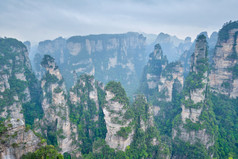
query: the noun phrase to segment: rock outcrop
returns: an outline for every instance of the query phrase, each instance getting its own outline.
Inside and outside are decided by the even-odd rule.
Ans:
[[[209,77],[209,84],[211,87],[213,91],[230,96],[232,98],[236,98],[238,95],[238,80],[237,78],[238,66],[237,62],[238,58],[237,59],[238,51],[238,22],[236,21],[224,25],[222,29],[219,32],[219,37],[217,42],[213,59],[212,71]]]
[[[0,116],[3,118],[7,118],[7,117],[24,120],[24,117],[22,111],[22,104],[31,101],[30,91],[29,87],[27,73],[31,72],[31,66],[29,61],[28,54],[26,47],[20,42],[14,39],[6,38],[8,39],[0,39],[1,46],[0,51],[0,60],[1,58],[0,67],[0,103],[1,107]]]
[[[186,79],[185,84],[184,92],[185,96],[181,106],[182,110],[181,114],[175,118],[173,130],[172,135],[173,140],[179,139],[184,142],[188,142],[192,145],[199,143],[203,145],[207,150],[207,154],[211,156],[214,155],[212,151],[208,150],[212,146],[213,146],[215,142],[214,135],[215,132],[211,131],[210,124],[215,121],[212,119],[208,120],[210,121],[204,120],[204,116],[211,112],[211,107],[208,102],[207,95],[208,87],[207,89],[208,81],[208,69],[209,63],[208,65],[207,50],[207,43],[205,35],[200,35],[196,40],[195,50],[191,58],[190,72]]]
[[[38,49],[35,60],[36,68],[35,66],[37,75],[41,76],[42,75],[41,71],[43,70],[39,67],[40,62],[39,61],[43,56],[45,54],[51,55],[56,61],[61,71],[66,83],[67,88],[71,88],[73,83],[73,71],[75,71],[78,75],[87,73],[88,74],[95,76],[96,79],[104,83],[104,84],[112,80],[116,80],[121,82],[126,89],[132,95],[137,88],[139,83],[139,78],[141,74],[143,67],[146,62],[145,45],[145,37],[138,33],[130,33],[123,34],[113,34],[81,36],[73,36],[68,39],[58,38],[52,41],[48,40],[39,43]]]
[[[107,131],[106,130],[106,126],[102,109],[105,101],[104,96],[105,98],[105,93],[102,84],[95,80],[93,76],[87,75],[85,74],[80,76],[80,78],[76,81],[75,85],[71,88],[69,92],[70,100],[70,112],[71,122],[77,125],[77,132],[76,136],[78,136],[78,145],[82,150],[83,153],[88,153],[92,149],[94,141],[98,138],[105,139]]]
[[[159,84],[158,85],[158,92],[160,93],[160,97],[158,97],[159,102],[160,101],[164,101],[171,102],[172,100],[172,94],[173,86],[176,80],[183,86],[184,81],[183,76],[183,68],[180,62],[173,62],[171,63],[170,63],[166,66],[161,75]]]
[[[41,85],[43,92],[43,97],[42,106],[44,113],[43,119],[36,121],[36,130],[42,133],[49,141],[51,145],[57,145],[61,149],[61,153],[69,152],[67,153],[73,153],[77,156],[81,155],[77,150],[78,146],[72,142],[77,140],[77,136],[71,135],[77,133],[77,129],[75,125],[70,122],[69,115],[69,107],[67,101],[67,94],[66,89],[63,78],[53,58],[49,55],[45,55],[41,63],[44,68],[46,69],[46,73],[44,77],[43,77],[41,81]]]
[[[30,47],[28,43],[23,44],[17,40],[8,38],[0,39],[0,158],[9,159],[19,159],[26,154],[30,157],[38,154],[42,155],[46,149],[51,147],[47,153],[54,153],[58,155],[58,151],[68,157],[77,158],[89,158],[101,156],[107,158],[118,157],[131,158],[194,158],[198,157],[203,158],[223,158],[237,155],[236,150],[237,146],[235,141],[237,117],[236,108],[238,92],[238,49],[237,45],[238,39],[238,21],[226,23],[219,32],[219,37],[215,47],[217,33],[213,33],[209,39],[206,33],[199,35],[193,45],[184,57],[186,61],[169,63],[163,52],[160,44],[155,45],[154,50],[149,56],[149,60],[144,70],[140,91],[145,95],[135,94],[134,102],[131,104],[120,82],[111,81],[104,88],[103,84],[94,79],[93,75],[105,83],[112,79],[119,81],[127,88],[133,90],[131,86],[137,87],[137,80],[144,58],[144,37],[136,33],[131,33],[115,35],[97,35],[72,37],[67,40],[60,38],[53,41],[41,42],[38,49],[41,53],[36,56],[40,59],[45,55],[38,70],[38,75],[42,77],[40,83],[36,78],[31,69],[26,46]],[[64,76],[72,86],[67,92]],[[168,42],[172,39],[168,39],[166,34],[163,40]],[[191,41],[188,37],[188,45],[183,47],[189,46]],[[210,62],[214,62],[210,70]],[[223,134],[229,134],[226,138]],[[209,50],[208,45],[213,47]],[[55,63],[59,63],[59,68]]]
[[[153,153],[151,154],[151,158],[164,158],[169,159],[171,155],[171,153],[169,150],[169,145],[165,144],[165,143],[164,139],[162,142],[160,134],[158,130],[155,126],[156,124],[154,120],[153,111],[153,106],[147,102],[146,96],[142,95],[137,95],[134,100],[133,106],[132,106],[134,114],[134,123],[135,121],[133,141],[130,146],[136,149],[137,150],[141,150],[141,147],[146,146],[151,148],[147,150],[153,149]]]
[[[0,135],[1,144],[0,145],[0,157],[3,159],[19,159],[25,154],[36,151],[39,148],[45,144],[44,140],[42,140],[33,133],[33,131],[28,128],[25,127],[25,122],[19,119],[10,119],[5,122],[5,127],[6,129],[4,133]]]
[[[112,148],[120,150],[125,151],[126,147],[130,145],[133,139],[134,130],[133,129],[131,124],[132,120],[127,115],[127,114],[129,103],[124,90],[120,85],[121,84],[114,82],[112,82],[107,85],[106,90],[106,98],[107,104],[104,106],[103,111],[105,116],[104,117],[106,123],[107,131],[105,142]],[[123,95],[120,98],[119,95]],[[122,100],[120,99],[123,98]]]
[[[41,106],[37,103],[38,101],[35,96],[35,92],[38,93],[37,81],[35,81],[35,77],[31,70],[31,66],[29,61],[27,48],[20,42],[15,39],[7,38],[3,39],[0,39],[0,110],[1,126],[0,140],[1,138],[0,148],[1,158],[14,159],[18,159],[24,154],[29,152],[33,152],[41,146],[41,142],[40,138],[35,135],[29,128],[25,128],[25,123],[31,125],[33,122],[28,119],[34,112],[38,112],[30,119],[33,120],[39,118],[41,114],[40,110]],[[32,108],[32,104],[35,109],[31,112],[27,112]],[[3,126],[2,121],[5,121]],[[39,93],[37,98],[39,98]],[[37,109],[40,111],[35,110]]]
[[[191,66],[190,62],[191,62],[190,58],[192,55],[194,51],[195,47],[195,45],[196,41],[194,41],[190,47],[190,48],[184,51],[181,55],[179,61],[181,61],[184,71],[184,76],[186,77],[190,71],[190,64]],[[206,36],[208,44],[208,54],[209,64],[213,63],[212,62],[212,58],[214,54],[214,51],[216,44],[218,36],[218,33],[217,32],[213,32],[210,37],[207,34],[207,32],[201,32],[197,37],[200,35],[202,35]]]
[[[163,52],[160,45],[158,43],[156,46],[155,44],[154,52],[150,54],[150,57],[148,63],[144,69],[144,73],[142,79],[141,87],[141,91],[145,94],[151,96],[157,94],[156,97],[158,101],[171,101],[172,99],[172,91],[175,80],[178,80],[182,86],[184,81],[183,78],[183,70],[182,65],[178,62],[176,62],[168,63],[166,56],[163,56]]]

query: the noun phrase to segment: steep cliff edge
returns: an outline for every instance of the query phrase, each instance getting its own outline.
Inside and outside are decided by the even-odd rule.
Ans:
[[[210,81],[209,83],[213,91],[230,96],[232,98],[236,98],[238,95],[238,81],[237,77],[238,67],[237,61],[238,47],[237,45],[238,41],[238,23],[236,20],[235,22],[231,22],[224,25],[222,29],[220,30],[218,35],[219,35],[218,41],[216,45],[215,52],[213,59],[212,71],[209,77]]]
[[[215,152],[212,147],[214,146],[215,142],[215,134],[218,132],[214,126],[215,122],[214,112],[212,111],[212,107],[211,102],[208,96],[208,67],[209,67],[207,55],[207,43],[205,35],[200,35],[196,40],[195,50],[191,58],[190,72],[185,81],[184,96],[181,106],[182,110],[181,114],[177,115],[173,122],[173,129],[172,136],[174,143],[174,147],[173,151],[175,152],[174,158],[189,157],[195,156],[199,148],[202,152],[201,156],[213,156]],[[180,152],[179,148],[183,142],[185,143],[189,143],[192,148],[190,153],[184,154]]]
[[[33,131],[28,128],[25,127],[25,123],[22,120],[18,119],[9,119],[11,120],[7,120],[4,124],[6,126],[3,126],[3,122],[1,126],[0,139],[1,140],[0,149],[0,157],[3,159],[19,159],[25,154],[36,151],[38,149],[42,146],[45,145],[45,141],[36,136],[33,132]]]
[[[169,159],[171,156],[171,147],[165,141],[161,139],[161,135],[157,128],[156,129],[153,113],[153,106],[149,104],[148,103],[146,97],[143,95],[137,95],[133,104],[132,109],[135,114],[134,116],[135,124],[135,133],[133,139],[133,141],[130,146],[130,151],[134,151],[138,153],[137,154],[135,158],[140,158],[143,154],[145,158],[162,158]],[[147,152],[147,156],[146,157],[145,151]]]
[[[20,42],[14,39],[6,38],[0,38],[0,158],[9,159],[23,159],[49,157],[63,159],[63,153],[65,158],[88,158],[92,159],[105,158],[206,158],[238,158],[238,118],[237,77],[237,57],[238,27],[237,22],[229,22],[224,25],[220,32],[213,59],[213,66],[208,65],[211,61],[207,43],[213,43],[203,35],[198,36],[191,51],[190,66],[186,67],[188,74],[184,81],[183,74],[183,68],[179,62],[173,62],[169,63],[159,44],[155,48],[144,71],[141,90],[146,96],[138,94],[134,96],[134,101],[130,103],[125,91],[120,83],[113,81],[104,86],[90,75],[83,74],[78,78],[76,69],[72,69],[67,75],[75,79],[73,87],[67,91],[63,76],[60,69],[56,64],[58,59],[60,64],[65,64],[65,54],[72,56],[67,62],[73,61],[73,57],[79,57],[83,60],[93,57],[96,59],[101,57],[94,57],[94,53],[99,53],[102,45],[110,53],[117,50],[117,59],[110,56],[106,66],[110,63],[110,70],[120,66],[124,69],[131,64],[125,66],[123,62],[127,63],[125,56],[118,53],[121,47],[134,49],[140,46],[132,39],[123,41],[118,40],[102,43],[93,42],[94,36],[72,38],[70,42],[62,38],[57,39],[54,43],[47,41],[41,48],[43,54],[50,52],[56,56],[59,51],[63,55],[55,60],[49,55],[44,56],[41,68],[45,73],[40,82],[34,77],[28,57],[27,48]],[[87,63],[79,63],[77,68],[88,67]],[[89,72],[94,63],[89,61]],[[114,66],[120,56],[121,63]],[[84,57],[84,50],[88,55]],[[119,70],[115,69],[118,75]],[[70,49],[61,48],[62,46]]]
[[[178,104],[180,100],[178,95],[181,91],[183,87],[184,80],[183,75],[183,68],[180,62],[174,62],[168,63],[167,57],[163,55],[162,49],[158,43],[154,48],[154,52],[151,53],[149,60],[146,66],[145,66],[141,81],[140,90],[146,96],[148,100],[153,106],[153,114],[155,118],[155,125],[159,130],[161,134],[167,136],[171,136],[171,131],[173,116],[177,114],[179,108]]]
[[[42,66],[46,69],[46,73],[42,79],[41,84],[43,95],[42,107],[44,111],[44,117],[40,120],[36,121],[35,125],[35,129],[43,135],[47,140],[48,144],[56,146],[61,153],[65,153],[66,152],[71,153],[75,153],[77,157],[81,154],[77,150],[77,146],[72,142],[78,139],[74,136],[72,134],[77,132],[76,126],[71,123],[69,117],[69,107],[67,101],[67,94],[65,85],[61,74],[52,57],[48,55],[45,55],[41,63]]]
[[[122,153],[129,156],[136,156],[140,153],[135,153],[135,150],[139,149],[144,150],[139,154],[145,157],[149,154],[152,156],[159,156],[170,157],[170,152],[168,147],[160,142],[160,137],[157,130],[154,126],[152,109],[146,101],[144,97],[136,98],[134,106],[131,105],[125,91],[119,82],[112,81],[107,84],[105,88],[104,88],[102,83],[97,82],[91,75],[81,75],[67,95],[63,79],[59,70],[51,56],[45,55],[41,64],[45,67],[46,73],[41,82],[43,97],[42,106],[44,111],[44,115],[42,119],[35,122],[35,129],[43,134],[49,144],[53,145],[62,153],[69,154],[73,157],[88,156],[92,155],[97,156],[97,154],[104,153],[105,149],[108,149],[108,155]],[[145,139],[141,141],[145,145],[141,148],[137,141],[141,138]],[[154,150],[147,149],[147,147],[150,147]],[[76,74],[74,78],[78,78]]]
[[[190,62],[191,62],[190,58],[192,55],[194,51],[195,47],[195,45],[196,41],[194,41],[190,47],[190,48],[184,51],[181,55],[179,60],[180,60],[183,66],[184,72],[184,73],[185,78],[188,74],[190,70]],[[210,66],[212,63],[212,59],[214,55],[214,52],[218,37],[218,33],[217,32],[213,32],[210,36],[210,38],[207,33],[208,32],[201,32],[197,37],[200,35],[202,35],[206,36],[208,44],[208,56]]]
[[[36,99],[36,93],[38,93],[39,88],[37,88],[37,81],[34,75],[31,70],[31,66],[29,61],[28,54],[27,50],[24,44],[14,39],[6,38],[8,39],[0,39],[0,80],[0,114],[2,118],[7,118],[7,117],[19,119],[25,121],[26,118],[26,124],[32,124],[27,118],[28,116],[27,111],[29,103],[36,103],[35,107],[38,107],[41,112],[40,107],[39,100]],[[40,113],[34,117],[39,117]]]
[[[31,70],[31,66],[29,61],[28,54],[27,50],[23,43],[20,42],[15,39],[7,38],[4,39],[0,38],[0,122],[1,120],[0,129],[0,137],[1,141],[0,146],[0,153],[1,158],[19,159],[22,155],[29,152],[33,152],[41,146],[41,139],[34,134],[28,127],[34,124],[34,119],[41,118],[43,112],[40,104],[39,97],[39,86],[35,77]],[[25,123],[30,125],[25,129]]]
[[[126,147],[130,145],[132,141],[134,132],[132,122],[132,117],[130,116],[129,107],[129,99],[128,99],[124,90],[121,86],[120,83],[114,82],[109,82],[105,88],[106,92],[106,99],[107,103],[103,109],[105,116],[104,118],[106,123],[107,128],[106,143],[112,148],[125,151]]]
[[[162,49],[158,43],[154,48],[154,52],[151,53],[149,60],[147,64],[144,69],[141,82],[140,91],[146,96],[148,100],[153,106],[152,108],[155,121],[155,126],[159,129],[160,133],[166,141],[170,145],[171,141],[170,138],[172,135],[172,121],[179,112],[180,108],[180,96],[183,86],[184,81],[183,74],[183,68],[180,62],[174,62],[168,63],[167,57],[163,55]]]
[[[39,43],[38,49],[35,60],[36,71],[39,76],[42,74],[39,61],[43,56],[45,54],[51,55],[55,59],[64,78],[66,83],[67,88],[71,88],[73,81],[73,70],[79,75],[87,73],[88,74],[95,76],[95,79],[104,83],[105,84],[111,80],[120,81],[126,90],[131,96],[137,88],[139,83],[139,77],[146,62],[145,45],[145,37],[138,33],[129,32],[124,34],[104,34],[100,35],[78,36],[73,36],[68,39],[58,38],[52,41],[48,40]]]
[[[93,150],[93,144],[95,140],[99,139],[105,139],[107,131],[103,113],[102,108],[105,102],[105,93],[102,84],[95,80],[93,76],[83,74],[76,81],[75,85],[71,88],[69,92],[70,112],[70,120],[73,124],[77,125],[77,133],[73,135],[75,135],[78,139],[74,141],[78,146],[83,154],[87,154]]]
[[[166,56],[163,56],[163,52],[160,45],[158,43],[154,48],[154,52],[150,54],[150,57],[148,62],[144,69],[144,70],[141,83],[140,90],[149,97],[150,96],[156,96],[157,100],[160,101],[171,101],[172,99],[172,90],[175,80],[178,80],[183,86],[183,70],[182,65],[178,62],[176,62],[168,63]]]
[[[97,158],[103,155],[106,158],[118,158],[122,157],[127,158],[170,158],[170,152],[169,148],[165,143],[161,141],[160,136],[158,130],[154,127],[153,112],[152,106],[148,104],[146,98],[142,95],[137,95],[134,100],[134,104],[130,105],[126,96],[125,92],[120,83],[112,81],[107,84],[105,88],[105,103],[103,107],[104,117],[107,131],[105,141],[101,139],[96,140],[93,145],[93,155],[87,154],[92,158]]]

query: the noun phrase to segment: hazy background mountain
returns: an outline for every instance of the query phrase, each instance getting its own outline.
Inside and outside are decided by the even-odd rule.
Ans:
[[[71,88],[76,79],[74,79],[75,75],[79,76],[86,73],[95,76],[96,79],[103,82],[105,84],[112,80],[119,81],[126,89],[126,91],[131,97],[138,87],[140,78],[143,68],[146,63],[147,58],[146,47],[146,38],[142,34],[130,32],[131,33],[119,34],[103,34],[99,35],[79,36],[74,36],[67,39],[61,38],[61,37],[54,40],[46,40],[39,43],[37,50],[33,50],[32,54],[34,55],[33,67],[35,71],[38,78],[42,78],[41,77],[45,70],[40,66],[40,62],[43,56],[46,54],[50,55],[55,58],[61,71],[66,83],[67,88]]]
[[[74,82],[74,74],[80,75],[86,73],[94,75],[96,79],[105,83],[111,80],[120,81],[125,88],[130,97],[137,90],[143,69],[155,44],[159,43],[161,46],[164,54],[170,62],[178,60],[182,53],[188,50],[192,44],[191,38],[187,37],[184,41],[174,36],[168,34],[160,33],[159,35],[151,34],[128,33],[124,34],[104,34],[100,35],[78,36],[71,37],[67,39],[60,37],[54,40],[46,40],[41,42],[37,45],[31,46],[30,42],[25,42],[25,44],[28,48],[30,53],[29,57],[31,61],[33,69],[39,79],[45,71],[40,65],[40,61],[45,54],[48,54],[55,58],[58,64],[63,76],[66,80],[67,88],[70,88]]]
[[[169,159],[202,158],[206,159],[225,158],[233,159],[238,158],[238,106],[238,16],[237,12],[238,0],[195,0],[170,0],[166,1],[150,0],[123,0],[119,1],[105,0],[70,1],[26,0],[1,0],[0,6],[0,158],[9,159],[52,158],[67,159],[74,158],[87,159],[122,158],[149,159],[162,158]]]

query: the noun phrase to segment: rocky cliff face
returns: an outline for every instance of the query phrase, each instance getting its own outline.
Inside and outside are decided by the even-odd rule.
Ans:
[[[28,111],[33,107],[28,104],[33,103],[35,110],[31,113],[38,112],[32,119],[40,118],[41,111],[36,111],[36,109],[40,110],[41,106],[37,102],[35,94],[37,92],[37,83],[31,70],[31,66],[29,61],[28,54],[27,50],[24,44],[14,39],[7,38],[3,39],[0,39],[0,92],[0,116],[1,120],[9,119],[5,122],[5,126],[1,124],[1,139],[0,150],[2,158],[7,158],[12,159],[19,158],[26,153],[35,151],[40,145],[40,139],[34,135],[34,133],[30,130],[25,131],[25,123],[32,125],[32,122],[28,119],[31,115]],[[7,126],[4,132],[3,131],[6,125]]]
[[[101,156],[107,158],[118,157],[139,158],[196,158],[229,157],[237,154],[236,138],[237,134],[237,116],[236,109],[238,89],[237,90],[238,72],[237,57],[238,27],[238,22],[229,22],[220,30],[218,41],[216,45],[211,74],[209,74],[209,64],[212,51],[208,49],[207,43],[211,46],[215,46],[216,32],[207,41],[205,35],[198,36],[189,62],[190,66],[186,67],[187,75],[186,79],[183,78],[183,66],[178,62],[169,63],[159,44],[155,45],[154,50],[150,55],[149,61],[144,70],[141,90],[148,98],[141,95],[136,95],[133,104],[130,104],[125,92],[119,82],[109,82],[104,88],[103,84],[98,82],[90,75],[81,75],[79,79],[76,73],[89,72],[100,78],[96,70],[100,67],[101,73],[105,71],[107,78],[101,77],[106,81],[111,77],[116,75],[110,75],[113,71],[117,73],[128,68],[136,68],[133,62],[128,62],[128,58],[133,60],[137,54],[129,57],[129,51],[143,49],[143,38],[137,34],[131,33],[115,36],[103,35],[99,36],[73,37],[67,40],[60,38],[53,41],[45,41],[37,48],[43,53],[38,55],[51,54],[57,57],[60,67],[56,65],[54,58],[46,55],[41,63],[44,74],[39,84],[31,70],[26,47],[20,42],[14,39],[0,39],[0,158],[17,159],[29,152],[33,152],[41,147],[40,151],[46,148],[45,143],[54,145],[59,152],[78,158],[91,158]],[[63,76],[71,74],[75,85],[67,92]],[[60,70],[71,62],[73,70],[67,66],[62,75]],[[130,81],[133,75],[129,74],[124,80]],[[210,86],[212,91],[217,93],[210,93]],[[103,56],[97,56],[104,52]],[[226,138],[223,134],[229,134]],[[97,60],[101,61],[96,64]]]
[[[195,40],[190,46],[190,48],[184,51],[181,55],[179,60],[180,60],[183,66],[184,72],[184,76],[186,77],[190,71],[190,64],[191,66],[190,61],[191,63],[190,57],[191,57],[193,53],[195,48],[195,42],[196,44]],[[206,36],[206,37],[208,44],[208,54],[209,64],[213,63],[212,62],[212,58],[214,54],[214,51],[218,36],[218,33],[217,32],[213,32],[210,37],[207,34],[207,32],[201,32],[197,37],[200,35],[202,35]]]
[[[77,133],[76,126],[71,123],[69,117],[69,107],[67,101],[66,95],[67,95],[66,89],[63,78],[58,68],[55,63],[53,58],[49,56],[44,56],[42,63],[41,61],[42,66],[46,69],[46,73],[44,77],[43,77],[41,81],[41,85],[43,92],[43,97],[42,106],[44,113],[43,119],[36,121],[36,130],[44,135],[48,140],[48,144],[57,145],[60,149],[62,153],[69,152],[67,153],[72,153],[78,147],[72,141],[77,141],[77,137],[72,135],[73,134]],[[80,152],[76,152],[76,156],[80,155]]]
[[[153,153],[152,154],[150,153],[151,157],[154,158],[166,158],[166,159],[170,158],[171,154],[169,149],[169,145],[165,144],[165,141],[161,139],[160,133],[159,132],[157,128],[156,130],[155,123],[153,113],[153,106],[147,103],[147,98],[143,95],[137,95],[133,104],[133,111],[135,114],[134,123],[135,121],[135,127],[134,125],[135,132],[132,143],[131,142],[131,147],[135,147],[136,149],[140,151],[143,146],[141,145],[146,145],[147,147],[151,147],[147,150],[153,149]]]
[[[120,81],[130,94],[134,92],[138,85],[138,80],[141,73],[144,65],[146,61],[145,46],[145,38],[141,34],[135,33],[127,33],[125,34],[99,35],[81,36],[75,36],[68,39],[58,38],[52,41],[49,40],[39,43],[38,52],[35,59],[36,69],[37,74],[40,76],[42,71],[39,65],[39,59],[43,57],[44,54],[48,54],[55,58],[56,62],[57,62],[62,73],[63,77],[65,77],[67,89],[71,87],[73,82],[73,71],[75,71],[78,75],[86,73],[94,75],[96,79],[105,83],[106,83],[112,80]]]
[[[150,95],[157,94],[157,100],[160,101],[171,101],[172,99],[172,91],[173,85],[175,80],[178,80],[183,86],[183,70],[182,65],[178,62],[176,62],[168,63],[166,56],[163,56],[163,53],[161,48],[159,44],[158,43],[155,47],[154,52],[150,54],[150,57],[147,65],[146,65],[142,79],[141,89],[144,94]]]
[[[191,58],[190,73],[186,79],[184,92],[185,96],[184,100],[181,106],[182,109],[181,116],[179,115],[175,120],[172,137],[175,142],[177,138],[183,141],[188,142],[192,145],[199,143],[205,146],[207,150],[212,146],[213,146],[215,142],[214,137],[214,132],[210,130],[209,132],[208,129],[211,129],[207,126],[213,122],[214,122],[214,119],[210,119],[209,121],[204,120],[204,117],[211,113],[211,107],[208,102],[207,94],[208,74],[208,70],[207,45],[206,38],[204,35],[200,35],[196,40],[195,50]],[[207,154],[212,155],[212,151],[209,150]]]
[[[1,64],[0,69],[1,73],[0,78],[0,87],[1,113],[1,117],[6,118],[8,117],[13,118],[24,120],[23,114],[21,110],[22,110],[22,103],[25,103],[31,101],[29,86],[27,83],[27,79],[26,75],[31,68],[31,66],[28,57],[28,53],[26,47],[20,42],[14,39],[0,39],[1,46],[0,50]]]
[[[213,59],[212,71],[209,77],[210,81],[209,83],[213,91],[227,95],[231,97],[232,98],[236,98],[238,95],[238,89],[237,85],[238,81],[237,76],[238,69],[237,64],[237,58],[238,48],[237,44],[238,40],[238,22],[236,21],[224,25],[222,29],[219,32],[219,37],[216,45],[215,52]]]
[[[78,145],[81,149],[81,152],[85,154],[92,151],[93,144],[96,139],[100,138],[104,139],[106,135],[107,131],[106,130],[106,126],[103,113],[102,108],[105,102],[105,93],[103,89],[103,85],[95,80],[93,76],[87,75],[83,74],[85,75],[81,75],[79,79],[77,79],[75,85],[71,88],[69,92],[70,100],[70,114],[71,122],[77,125],[77,132],[76,136],[78,136]]]
[[[20,159],[23,155],[28,153],[29,152],[33,152],[35,151],[43,145],[45,145],[44,141],[42,140],[34,134],[32,130],[29,130],[29,128],[26,128],[25,125],[24,121],[23,121],[19,119],[11,119],[5,122],[5,127],[6,129],[4,133],[0,135],[1,139],[0,150],[0,157],[3,159]]]
[[[171,102],[172,100],[172,94],[173,86],[176,80],[183,86],[184,81],[183,76],[183,70],[182,66],[180,62],[172,62],[167,65],[163,71],[160,78],[160,83],[158,85],[158,91],[160,95],[158,98],[159,101],[164,101]]]
[[[114,82],[112,82],[107,85],[106,90],[106,99],[107,103],[103,109],[104,114],[105,116],[104,118],[106,123],[107,131],[105,142],[112,148],[120,150],[125,151],[126,147],[130,145],[133,139],[133,137],[134,131],[131,124],[132,120],[128,114],[129,101],[128,100],[126,96],[125,92],[118,83]],[[119,97],[120,93],[122,93],[123,97]],[[123,132],[126,131],[125,135]],[[119,98],[123,98],[122,100]]]
[[[109,152],[108,148],[110,147],[110,151],[117,153],[119,152],[125,154],[127,148],[136,149],[141,148],[137,141],[138,135],[145,139],[141,142],[146,145],[154,147],[153,155],[168,157],[169,155],[167,147],[160,143],[160,139],[157,132],[154,128],[153,113],[153,109],[146,101],[145,97],[137,97],[133,106],[130,106],[128,98],[124,90],[119,82],[112,81],[107,84],[105,88],[90,75],[81,75],[75,84],[69,92],[70,96],[70,116],[71,122],[77,125],[78,138],[79,140],[77,141],[82,153],[85,155],[92,151],[96,154],[100,153]],[[108,146],[107,150],[103,150],[105,147],[104,143]],[[146,133],[152,133],[148,137]]]
[[[73,156],[80,157],[81,153],[85,155],[92,151],[94,144],[99,142],[98,139],[105,140],[106,144],[111,148],[124,151],[133,143],[133,147],[137,147],[137,135],[135,135],[136,129],[141,129],[147,142],[145,143],[158,149],[155,150],[162,153],[158,156],[169,156],[167,147],[161,144],[160,143],[160,139],[154,127],[152,112],[153,109],[145,102],[138,103],[135,109],[131,107],[125,91],[119,82],[109,82],[105,88],[90,75],[81,75],[69,92],[69,100],[66,99],[67,94],[62,76],[52,57],[48,55],[45,55],[41,64],[46,70],[46,75],[41,79],[41,84],[43,95],[42,107],[44,111],[44,117],[40,120],[36,120],[35,125],[37,131],[40,132],[47,138],[48,144],[52,144],[59,148],[61,153],[69,153]],[[148,132],[153,132],[155,135],[148,136],[144,135]],[[132,115],[140,109],[142,112]],[[136,124],[140,127],[135,128]],[[141,119],[138,122],[137,117]],[[76,74],[74,78],[78,78]],[[100,152],[97,148],[97,153]],[[140,101],[137,98],[136,101]]]
[[[155,118],[155,126],[159,129],[161,134],[165,136],[171,136],[172,131],[171,129],[172,125],[168,123],[173,121],[173,116],[177,114],[178,108],[178,104],[179,99],[177,94],[181,93],[183,86],[184,81],[183,72],[183,68],[180,62],[174,62],[168,63],[166,56],[163,56],[162,49],[158,43],[155,47],[154,52],[150,54],[150,58],[146,66],[145,66],[140,89],[142,92],[152,104],[153,114]]]
[[[81,104],[83,104],[86,106],[82,109],[88,110],[93,109],[95,109],[96,113],[94,114],[96,116],[92,116],[92,120],[97,121],[99,117],[99,114],[96,114],[98,113],[100,108],[99,107],[98,90],[97,90],[100,84],[92,77],[94,76],[85,75],[85,74],[80,76],[80,80],[79,78],[76,83],[70,91],[70,99],[71,103],[77,106]],[[93,102],[94,104],[94,108],[91,108],[90,102]],[[85,96],[89,99],[84,99],[85,97]]]
[[[154,48],[154,52],[153,52],[150,54],[148,64],[145,66],[142,78],[141,88],[142,92],[143,92],[146,94],[152,93],[152,92],[148,90],[157,90],[157,85],[159,81],[159,78],[161,74],[162,70],[163,69],[165,68],[168,62],[166,56],[163,56],[163,53],[160,45],[158,43]]]

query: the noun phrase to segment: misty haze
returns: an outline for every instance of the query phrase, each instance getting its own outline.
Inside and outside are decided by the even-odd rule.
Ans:
[[[24,0],[20,1],[14,0],[5,1],[1,0],[0,5],[0,159],[234,159],[238,158],[238,27],[238,16],[237,11],[238,1],[232,0],[193,0],[170,0],[166,1],[146,0],[123,0],[119,1],[109,0],[74,0],[70,1]]]

